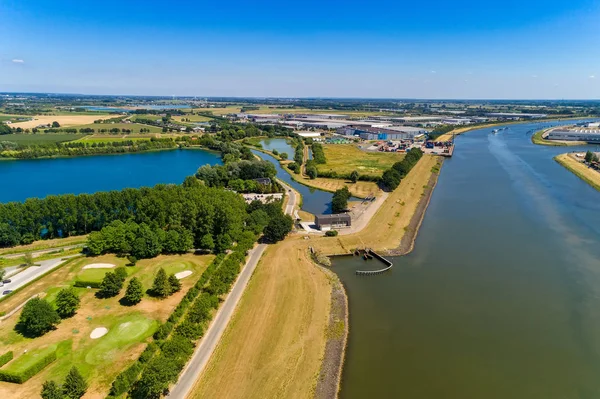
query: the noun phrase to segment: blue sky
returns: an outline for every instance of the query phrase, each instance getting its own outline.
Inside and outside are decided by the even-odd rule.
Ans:
[[[467,98],[582,98],[600,99],[600,3],[594,0],[414,1],[319,1],[285,2],[245,1],[130,1],[0,0],[0,91],[29,91],[106,94],[305,97]]]

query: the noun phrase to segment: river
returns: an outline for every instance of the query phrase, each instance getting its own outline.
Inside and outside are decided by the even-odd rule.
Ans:
[[[188,150],[171,150],[143,153],[76,157],[68,158],[0,161],[0,203],[12,201],[22,201],[30,197],[44,197],[48,195],[69,193],[78,194],[155,185],[161,183],[182,183],[185,177],[192,175],[201,166],[207,164],[221,164],[219,153],[202,150],[192,149]]]
[[[473,131],[456,138],[457,148],[453,157],[445,162],[412,253],[403,257],[391,258],[395,266],[390,273],[371,277],[357,277],[354,270],[365,267],[363,259],[351,257],[333,259],[333,269],[345,285],[349,297],[350,323],[349,342],[340,398],[408,398],[413,399],[452,398],[503,399],[600,398],[600,193],[554,161],[552,156],[581,148],[535,146],[530,142],[531,131],[549,123],[513,125],[493,135],[490,128]]]

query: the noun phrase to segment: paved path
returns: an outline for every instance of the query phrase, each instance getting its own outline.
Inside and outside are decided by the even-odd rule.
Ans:
[[[178,399],[183,399],[189,394],[194,384],[206,366],[227,326],[240,299],[267,245],[265,244],[260,244],[252,250],[251,254],[248,261],[241,272],[231,291],[228,295],[206,333],[202,339],[193,356],[181,375],[177,383],[172,389],[168,397]]]
[[[56,251],[61,250],[67,251],[76,248],[82,247],[86,244],[76,244],[74,245],[64,246],[60,247],[48,248],[47,249],[30,252],[33,258],[35,258],[48,253]],[[13,259],[21,257],[27,253],[23,252],[24,253],[15,253],[3,255],[0,255],[0,258]]]
[[[1,293],[7,290],[13,291],[22,287],[35,279],[59,266],[68,260],[68,259],[80,255],[76,254],[59,258],[42,261],[35,263],[40,266],[31,266],[21,272],[14,275],[10,278],[12,282],[4,284],[0,289]]]
[[[192,389],[196,381],[208,363],[228,324],[262,255],[267,246],[266,244],[260,244],[252,250],[248,260],[233,286],[231,291],[218,311],[213,321],[198,345],[192,358],[180,376],[179,380],[172,388],[168,397],[175,399],[185,399]],[[286,190],[290,198],[286,207],[285,214],[292,215],[297,202],[297,197],[295,191],[285,183],[279,181]]]

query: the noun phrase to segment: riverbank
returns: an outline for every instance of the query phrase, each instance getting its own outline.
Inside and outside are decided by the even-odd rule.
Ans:
[[[565,141],[547,140],[544,135],[550,130],[554,128],[543,129],[536,132],[531,136],[531,142],[538,145],[555,146],[574,146],[587,145],[587,142],[577,141]]]
[[[565,153],[567,154],[561,154],[554,157],[555,161],[580,178],[597,190],[600,191],[600,172],[599,172],[588,167],[583,163],[574,158],[571,154]]]

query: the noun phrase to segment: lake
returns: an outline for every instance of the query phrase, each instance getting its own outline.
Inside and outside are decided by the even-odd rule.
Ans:
[[[455,155],[445,162],[412,253],[406,256],[393,258],[394,266],[390,273],[369,277],[358,277],[353,272],[366,263],[357,257],[334,258],[332,267],[345,285],[349,298],[350,322],[349,342],[340,398],[402,398],[419,399],[442,398],[461,399],[472,398],[501,399],[600,398],[600,193],[554,161],[553,156],[579,148],[534,146],[530,141],[531,131],[549,123],[513,125],[494,135],[488,127],[457,137]]]
[[[143,153],[78,157],[68,158],[0,161],[0,202],[22,201],[30,197],[44,197],[48,195],[72,193],[76,194],[151,186],[161,183],[182,183],[186,176],[193,175],[200,166],[207,164],[221,164],[220,154],[203,150],[190,149],[188,150],[171,150]]]
[[[293,160],[295,152],[295,149],[289,144],[287,139],[279,138],[269,138],[265,139],[261,139],[260,143],[263,149],[270,151],[276,150],[280,153],[288,153],[288,159]]]

